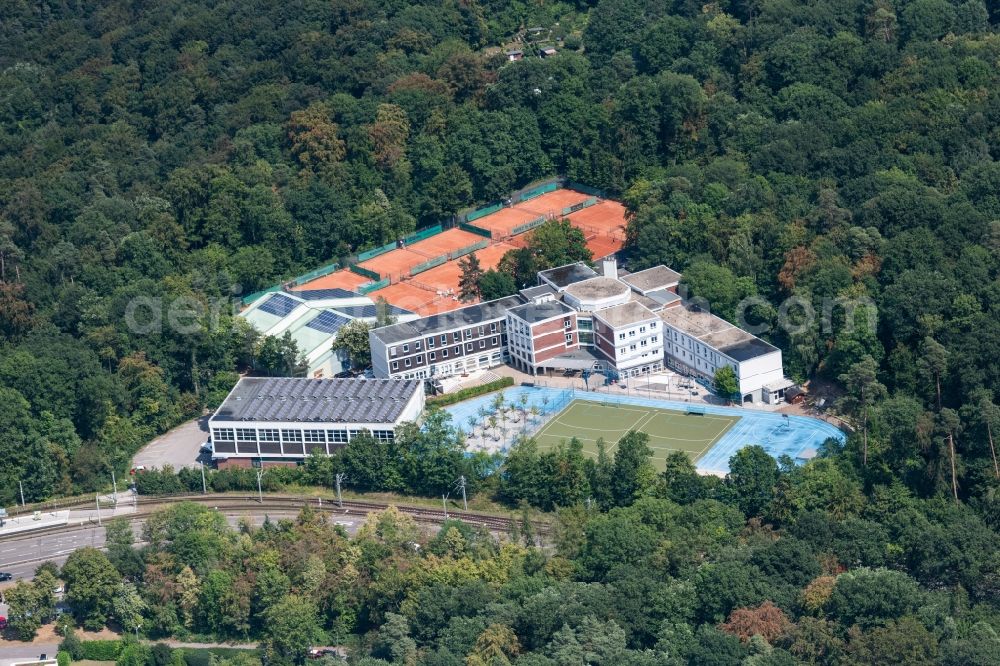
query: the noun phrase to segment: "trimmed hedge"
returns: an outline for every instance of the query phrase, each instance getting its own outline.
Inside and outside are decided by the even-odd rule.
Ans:
[[[80,643],[80,660],[109,661],[116,661],[122,649],[123,643],[119,640],[87,640]]]
[[[430,397],[426,400],[426,404],[441,407],[457,403],[465,400],[483,395],[507,388],[512,387],[515,383],[513,377],[504,377],[499,380],[476,386],[463,389],[453,393]]]

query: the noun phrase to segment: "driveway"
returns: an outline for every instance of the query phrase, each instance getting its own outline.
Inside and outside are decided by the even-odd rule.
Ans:
[[[179,426],[155,439],[141,449],[133,458],[134,466],[142,465],[148,468],[160,468],[171,464],[175,469],[197,466],[199,462],[208,462],[210,455],[200,453],[200,447],[208,438],[208,422],[210,415],[205,415],[197,419],[190,421]]]

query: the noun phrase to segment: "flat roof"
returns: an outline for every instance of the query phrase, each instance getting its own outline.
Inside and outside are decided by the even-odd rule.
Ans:
[[[511,296],[491,301],[472,305],[408,322],[396,324],[376,329],[371,333],[384,343],[389,344],[442,332],[466,326],[479,324],[492,320],[498,320],[504,317],[507,310],[524,304],[520,296]]]
[[[596,311],[593,313],[594,317],[600,319],[613,327],[620,327],[638,323],[642,321],[647,321],[652,319],[656,319],[656,314],[642,304],[635,301],[630,301],[625,303]]]
[[[679,273],[663,265],[659,265],[654,267],[640,271],[621,277],[622,281],[641,291],[647,291],[666,288],[677,284],[681,277]]]
[[[766,355],[778,351],[776,347],[739,328],[727,321],[693,304],[686,302],[678,306],[663,309],[658,315],[664,322],[697,339],[701,342],[739,362]]]
[[[540,303],[532,302],[508,309],[510,313],[531,324],[568,314],[577,312],[560,301],[554,300]]]
[[[211,421],[329,422],[387,424],[395,424],[416,391],[422,390],[422,382],[417,380],[366,379],[360,378],[329,379],[283,378],[242,378],[212,417]]]
[[[538,275],[557,287],[559,290],[572,284],[593,278],[598,277],[598,273],[582,262],[578,262],[538,272]]]
[[[522,296],[528,299],[533,299],[557,293],[549,284],[544,284],[538,286],[521,289],[519,292]]]
[[[569,285],[563,291],[581,300],[590,300],[608,298],[625,294],[629,292],[628,287],[617,280],[609,277],[598,276]]]

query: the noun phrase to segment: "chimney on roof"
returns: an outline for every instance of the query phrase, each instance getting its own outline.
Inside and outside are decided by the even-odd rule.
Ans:
[[[618,279],[617,262],[615,255],[610,255],[602,260],[602,276],[614,279]]]

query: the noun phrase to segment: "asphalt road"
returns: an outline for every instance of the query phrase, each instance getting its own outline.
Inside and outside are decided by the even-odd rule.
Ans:
[[[181,425],[155,439],[141,449],[133,458],[134,466],[142,465],[148,468],[161,468],[168,464],[176,469],[196,466],[200,462],[207,462],[211,458],[206,454],[200,454],[200,448],[208,439],[208,424],[209,414],[200,418]]]
[[[58,644],[34,644],[21,647],[10,647],[4,646],[0,651],[0,666],[6,666],[11,663],[28,659],[36,659],[42,654],[46,654],[47,659],[55,659],[58,648]]]

